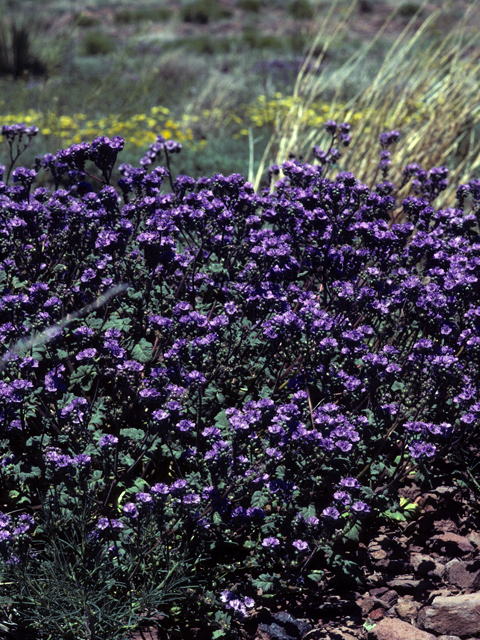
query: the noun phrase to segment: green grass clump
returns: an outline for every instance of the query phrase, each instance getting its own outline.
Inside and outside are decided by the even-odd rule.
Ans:
[[[81,12],[75,19],[74,23],[78,27],[83,28],[98,27],[100,23],[99,18],[89,13]]]
[[[244,11],[255,13],[259,12],[263,6],[262,0],[239,0],[238,7]]]
[[[215,0],[195,0],[181,8],[181,17],[184,22],[199,24],[206,24],[210,22],[230,17],[232,15],[230,10],[222,6],[222,4]]]
[[[90,56],[108,55],[114,52],[116,47],[112,37],[100,30],[95,30],[87,33],[84,37],[82,43],[82,50],[85,55]]]
[[[148,20],[155,22],[162,22],[171,19],[173,15],[173,11],[169,7],[153,6],[140,6],[133,8],[128,8],[120,9],[115,12],[114,19],[117,24],[129,24],[136,23]]]
[[[398,11],[400,16],[406,18],[410,18],[418,14],[419,16],[422,15],[421,5],[415,2],[405,2],[400,5]]]
[[[288,7],[288,11],[291,16],[296,19],[306,20],[310,20],[314,18],[315,13],[313,8],[309,0],[293,0]]]
[[[33,51],[32,46],[33,33],[32,28],[25,24],[17,23],[14,21],[9,24],[0,25],[0,75],[18,78],[29,74],[36,75],[44,75],[47,70],[46,65],[40,56]]]

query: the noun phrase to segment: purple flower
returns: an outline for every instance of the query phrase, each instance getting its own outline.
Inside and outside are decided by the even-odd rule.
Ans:
[[[21,524],[13,530],[13,536],[19,536],[25,534],[28,530],[29,532],[30,527],[28,524]]]
[[[280,541],[277,538],[273,537],[268,537],[263,539],[262,544],[263,547],[267,547],[272,548],[276,547],[280,545]]]
[[[136,500],[140,503],[152,505],[153,504],[153,500],[150,494],[145,492],[140,492],[135,495]]]
[[[177,429],[182,432],[187,432],[191,431],[195,428],[195,424],[193,421],[187,420],[182,420],[176,425],[176,429]]]
[[[351,509],[354,511],[359,512],[369,512],[370,510],[369,506],[364,502],[360,501],[356,501],[351,505]]]
[[[52,463],[59,468],[63,468],[71,466],[73,463],[73,459],[66,454],[61,454],[58,450],[51,449],[45,453],[46,460]]]
[[[62,375],[65,371],[65,367],[62,363],[58,365],[56,365],[54,369],[45,375],[45,387],[47,391],[53,393],[57,391],[65,391],[66,387],[62,380]]]
[[[77,360],[90,359],[91,359],[95,357],[97,353],[97,349],[93,348],[89,348],[79,352],[76,357]]]
[[[163,410],[157,410],[152,413],[153,418],[158,421],[161,422],[168,419],[169,418],[169,414],[167,411]]]
[[[10,516],[4,513],[0,512],[0,529],[7,527],[10,524],[11,520]]]
[[[340,485],[344,487],[353,488],[358,488],[360,487],[360,483],[355,478],[351,477],[346,477],[340,481]]]
[[[123,529],[124,527],[123,523],[117,519],[109,519],[105,517],[99,520],[97,524],[97,528],[103,531],[109,529],[109,528],[114,529]]]
[[[186,480],[182,479],[177,479],[170,487],[171,491],[180,491],[185,488],[187,484]]]
[[[334,499],[339,501],[343,504],[345,505],[350,503],[351,502],[351,498],[349,494],[347,492],[343,491],[338,491],[333,494]]]
[[[24,187],[29,188],[33,182],[36,176],[36,172],[32,170],[27,169],[23,167],[19,167],[14,170],[12,175],[13,177],[13,182],[21,182]]]
[[[304,551],[309,550],[309,546],[308,543],[302,540],[298,539],[299,540],[296,540],[292,543],[295,548],[299,551]]]
[[[137,518],[138,514],[138,511],[136,506],[134,503],[130,502],[125,505],[122,510],[123,512],[124,513],[132,518]]]
[[[99,443],[100,447],[112,446],[117,444],[118,442],[119,441],[117,437],[110,434],[106,434],[100,438]]]
[[[93,269],[89,268],[83,272],[83,273],[81,277],[81,282],[88,282],[96,278],[96,273]]]
[[[189,373],[188,373],[185,378],[188,385],[197,386],[201,385],[206,382],[206,378],[198,371],[193,371]]]
[[[170,491],[169,486],[163,483],[156,483],[158,484],[153,485],[150,490],[152,494],[157,495],[168,495]]]
[[[322,512],[322,515],[327,518],[330,518],[335,520],[339,518],[340,514],[338,510],[334,507],[327,507],[329,508],[325,508]]]

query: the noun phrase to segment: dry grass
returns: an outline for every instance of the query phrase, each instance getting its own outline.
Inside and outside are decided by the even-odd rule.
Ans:
[[[359,179],[369,184],[374,177],[378,161],[379,147],[376,142],[380,133],[389,129],[401,129],[402,139],[392,158],[399,172],[408,162],[417,162],[427,169],[436,166],[449,166],[451,188],[436,203],[442,206],[452,205],[456,186],[471,177],[480,164],[480,136],[477,124],[480,120],[480,108],[478,100],[480,46],[477,30],[471,27],[479,5],[475,1],[440,42],[435,40],[425,48],[424,43],[435,31],[436,24],[445,19],[443,8],[433,11],[419,26],[418,17],[412,17],[394,43],[371,84],[345,104],[339,105],[343,83],[358,71],[375,42],[356,54],[333,75],[327,78],[321,66],[330,42],[347,26],[357,2],[352,3],[350,11],[335,29],[331,28],[336,2],[334,2],[319,31],[316,41],[312,43],[311,52],[315,52],[318,42],[324,40],[325,44],[320,54],[314,60],[312,54],[308,57],[297,79],[292,107],[278,122],[256,176],[257,187],[269,161],[281,163],[293,152],[298,156],[308,156],[312,145],[318,143],[319,131],[306,127],[302,115],[328,86],[336,86],[330,116],[338,121],[351,121],[353,114],[362,115],[352,132],[353,144],[341,161],[340,168],[353,171]],[[394,10],[377,35],[378,40],[396,15]]]

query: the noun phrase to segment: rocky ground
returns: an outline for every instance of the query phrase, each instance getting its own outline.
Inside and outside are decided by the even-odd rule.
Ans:
[[[366,544],[361,544],[357,552],[365,571],[366,585],[361,592],[344,591],[339,587],[320,597],[318,603],[311,603],[308,619],[296,618],[287,611],[273,613],[259,610],[257,627],[252,637],[256,640],[474,640],[480,639],[480,535],[471,505],[454,487],[441,486],[435,491],[423,494],[416,486],[403,490],[420,505],[419,514],[414,521],[390,528],[381,527]]]
[[[366,578],[363,589],[354,592],[332,578],[315,601],[303,601],[294,595],[273,607],[262,607],[255,610],[238,631],[238,638],[244,640],[480,640],[480,533],[474,499],[454,486],[443,485],[426,493],[413,483],[399,492],[420,507],[412,521],[374,528],[354,552]],[[172,640],[176,638],[207,639],[204,629],[189,629],[188,633],[160,635],[154,630],[136,636],[135,640]]]

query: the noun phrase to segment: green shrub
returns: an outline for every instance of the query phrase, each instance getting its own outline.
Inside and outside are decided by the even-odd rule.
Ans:
[[[283,48],[286,39],[270,34],[264,34],[260,32],[254,27],[249,26],[244,29],[242,36],[243,41],[252,49],[279,49]]]
[[[314,16],[314,10],[309,0],[293,0],[288,7],[288,11],[291,16],[296,19],[307,20],[311,20]]]
[[[75,20],[75,24],[77,27],[86,28],[97,26],[100,24],[100,20],[95,16],[91,14],[82,12],[76,16]]]
[[[211,21],[227,18],[231,16],[232,12],[221,5],[221,3],[216,0],[195,0],[182,8],[181,15],[183,21],[198,24],[206,24]]]
[[[83,40],[83,53],[88,56],[105,55],[112,53],[115,49],[115,44],[113,40],[110,36],[99,30],[87,32]]]
[[[134,9],[128,9],[128,8],[117,10],[113,18],[117,24],[129,24],[149,20],[155,22],[170,20],[173,14],[172,10],[167,7],[157,7],[145,6],[143,7],[138,7]]]
[[[260,11],[263,5],[262,0],[240,0],[238,4],[239,8],[245,11],[256,13]]]
[[[35,54],[31,51],[32,33],[31,29],[24,24],[23,25],[9,24],[0,25],[0,75],[6,75],[18,78],[27,74],[38,75],[44,75],[47,71],[45,63]]]
[[[420,5],[415,2],[405,2],[399,7],[398,11],[399,15],[405,18],[410,18],[414,16],[418,12],[419,16],[422,15],[422,11],[420,11]]]

